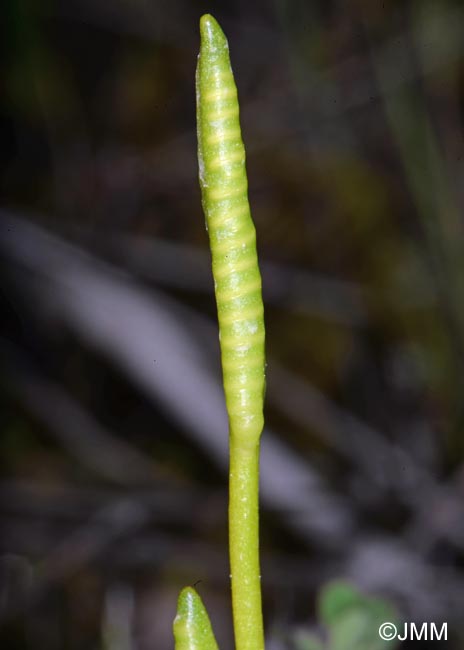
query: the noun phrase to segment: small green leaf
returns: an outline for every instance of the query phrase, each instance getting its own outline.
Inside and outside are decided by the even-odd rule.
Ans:
[[[354,608],[342,614],[337,622],[330,630],[330,650],[379,650],[384,647],[385,643],[379,636],[378,631],[378,627],[371,619],[367,611],[360,608]]]
[[[362,597],[355,587],[349,583],[340,581],[330,583],[323,588],[320,594],[318,608],[321,621],[329,626],[337,620],[342,612],[349,608],[362,604]]]
[[[322,591],[319,602],[320,617],[329,629],[329,650],[387,650],[392,650],[398,643],[394,641],[384,641],[379,634],[379,628],[382,623],[387,622],[398,623],[398,617],[393,607],[385,600],[362,595],[352,584],[344,582],[337,582],[329,585]]]
[[[179,596],[176,616],[174,620],[173,627],[175,642],[175,650],[218,650],[218,648],[207,612],[199,595],[193,587],[186,587],[181,592]]]

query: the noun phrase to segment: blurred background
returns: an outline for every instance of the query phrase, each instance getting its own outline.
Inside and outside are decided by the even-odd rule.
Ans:
[[[292,649],[296,630],[319,630],[314,609],[318,592],[330,579],[345,578],[368,594],[388,599],[406,621],[448,622],[448,641],[422,647],[464,649],[464,401],[464,258],[463,207],[464,11],[461,1],[327,0],[201,2],[142,0],[7,0],[3,9],[0,113],[2,188],[0,215],[1,319],[0,646],[6,650],[163,650],[173,647],[171,628],[179,589],[195,582],[207,605],[222,649],[232,649],[227,546],[227,424],[222,393],[213,283],[197,178],[194,75],[199,44],[198,17],[212,11],[228,35],[239,94],[252,206],[263,276],[267,334],[267,397],[261,483],[262,576],[267,637],[272,650]]]

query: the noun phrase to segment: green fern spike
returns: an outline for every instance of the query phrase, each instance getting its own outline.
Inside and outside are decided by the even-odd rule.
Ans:
[[[245,165],[245,151],[241,136],[238,97],[230,62],[227,39],[215,19],[205,14],[200,21],[201,45],[196,78],[199,177],[211,251],[219,325],[224,388],[229,421],[230,449],[229,498],[229,543],[234,631],[237,650],[260,650],[264,648],[259,560],[258,489],[259,465],[259,442],[263,426],[263,407],[265,380],[265,337],[261,281],[257,258],[255,229],[251,218],[247,192],[248,186]]]

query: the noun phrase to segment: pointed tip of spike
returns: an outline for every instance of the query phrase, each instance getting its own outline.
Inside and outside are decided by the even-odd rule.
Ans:
[[[227,46],[227,40],[219,24],[213,16],[209,14],[204,14],[200,20],[200,31],[202,48],[203,47],[214,49]]]
[[[202,37],[206,36],[210,33],[215,31],[219,26],[215,18],[210,14],[204,14],[200,19],[200,30]]]
[[[193,602],[198,596],[198,595],[194,588],[190,586],[186,586],[188,587],[183,588],[179,595],[178,600],[178,610],[187,611],[192,607]]]

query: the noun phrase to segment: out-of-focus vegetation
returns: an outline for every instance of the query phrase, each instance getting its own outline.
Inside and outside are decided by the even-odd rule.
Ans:
[[[463,183],[464,11],[459,1],[229,2],[216,9],[205,3],[71,0],[64,3],[7,0],[2,19],[1,168],[0,256],[2,268],[1,373],[0,647],[10,650],[43,649],[161,650],[172,647],[171,627],[179,587],[199,580],[222,649],[231,648],[226,518],[227,486],[227,426],[222,396],[212,283],[197,179],[194,82],[200,14],[212,10],[233,43],[233,64],[239,90],[252,205],[263,269],[267,332],[267,420],[262,459],[262,571],[268,644],[273,650],[291,647],[296,630],[318,637],[316,594],[329,579],[344,578],[374,598],[387,598],[406,621],[448,621],[448,649],[462,648],[464,593],[464,441]]]
[[[320,595],[318,605],[319,617],[326,629],[325,640],[303,629],[295,633],[293,641],[295,645],[295,650],[385,650],[389,648],[393,650],[399,642],[394,638],[382,638],[379,632],[384,624],[395,626],[398,630],[398,616],[389,603],[377,598],[366,598],[348,583],[340,582],[335,582],[325,586]]]

